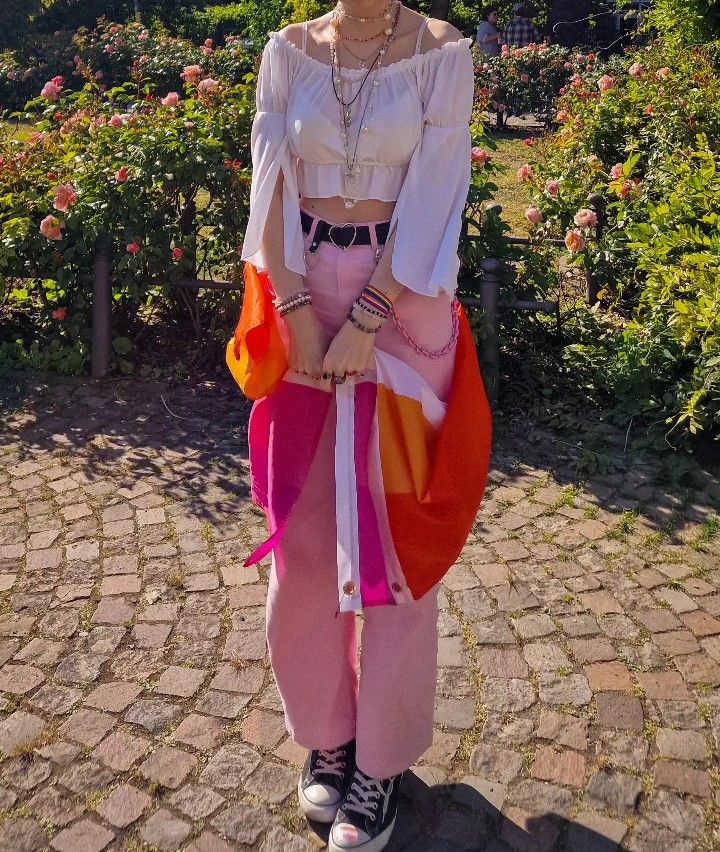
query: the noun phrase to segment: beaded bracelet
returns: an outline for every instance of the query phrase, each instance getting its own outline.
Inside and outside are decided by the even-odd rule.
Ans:
[[[351,323],[356,328],[364,333],[369,334],[375,334],[379,332],[382,326],[382,325],[375,328],[371,328],[358,321],[354,316],[352,310],[348,313],[347,318]]]
[[[355,305],[370,312],[380,312],[381,317],[386,318],[392,309],[393,303],[386,294],[371,285],[367,285],[356,300]]]
[[[310,291],[306,287],[301,287],[292,292],[288,295],[284,297],[276,296],[273,300],[273,304],[276,309],[281,309],[286,305],[295,301],[299,298],[304,296],[311,297]]]
[[[276,308],[278,315],[282,317],[291,312],[307,305],[313,304],[311,296],[308,292],[307,294],[299,296],[290,301],[286,301]]]

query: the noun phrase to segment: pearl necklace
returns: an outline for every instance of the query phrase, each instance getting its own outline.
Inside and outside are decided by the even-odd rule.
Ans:
[[[394,18],[391,25],[385,30],[385,41],[371,65],[356,94],[350,102],[345,102],[342,95],[342,69],[338,58],[337,45],[342,38],[339,28],[339,21],[337,9],[333,13],[333,23],[335,34],[330,46],[331,56],[331,72],[334,91],[340,107],[341,135],[345,156],[344,190],[343,194],[345,208],[350,209],[357,204],[357,179],[360,168],[358,156],[361,135],[368,133],[370,128],[365,122],[366,115],[371,115],[379,82],[379,76],[387,49],[394,39],[394,31],[399,18],[402,3],[397,0]],[[352,105],[360,94],[371,73],[373,73],[370,92],[360,118],[359,127],[352,156],[350,155],[349,132],[352,121]]]

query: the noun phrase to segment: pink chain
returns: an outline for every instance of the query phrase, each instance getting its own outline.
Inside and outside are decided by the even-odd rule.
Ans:
[[[443,357],[451,351],[457,341],[459,333],[459,323],[458,312],[459,302],[454,298],[451,304],[451,315],[452,327],[451,336],[447,344],[439,350],[432,351],[421,346],[412,338],[407,329],[401,322],[393,308],[390,313],[399,332],[405,341],[419,354],[425,357],[435,359]]]

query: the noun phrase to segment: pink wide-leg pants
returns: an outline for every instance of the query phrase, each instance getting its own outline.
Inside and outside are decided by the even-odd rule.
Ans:
[[[267,637],[271,664],[283,704],[288,732],[297,743],[309,749],[330,749],[357,738],[356,764],[369,776],[385,778],[408,769],[432,743],[437,670],[437,586],[418,601],[395,606],[372,606],[363,610],[360,660],[355,613],[338,613],[337,584],[334,467],[335,408],[332,403],[308,480],[273,556],[267,604]],[[306,283],[313,296],[314,309],[330,334],[338,332],[350,307],[376,268],[372,246],[353,246],[345,252],[324,241],[315,256],[309,258]],[[450,304],[446,296],[432,299],[405,292],[395,305],[409,331],[429,349],[441,349],[451,333]],[[406,343],[390,321],[377,336],[377,346],[405,360],[420,372],[441,398],[447,399],[455,353],[433,360],[420,355]],[[302,424],[298,424],[298,441],[302,441]]]

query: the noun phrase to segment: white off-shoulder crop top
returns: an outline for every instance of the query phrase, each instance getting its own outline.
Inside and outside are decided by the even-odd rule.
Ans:
[[[359,168],[352,197],[396,202],[390,223],[395,239],[391,266],[393,277],[404,286],[422,295],[437,296],[440,290],[454,295],[459,267],[457,248],[470,179],[471,137],[469,127],[473,103],[474,79],[471,39],[464,38],[382,67],[373,108],[359,143]],[[330,66],[308,55],[278,32],[272,32],[265,47],[257,82],[257,111],[252,130],[253,173],[249,217],[241,257],[264,269],[261,245],[265,222],[279,172],[283,173],[283,217],[286,268],[305,276],[304,244],[300,221],[299,196],[321,198],[345,195],[345,153],[340,132],[339,106],[333,90]],[[359,96],[349,136],[352,151],[369,86]],[[344,79],[359,86],[367,71],[343,68]]]

